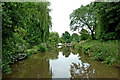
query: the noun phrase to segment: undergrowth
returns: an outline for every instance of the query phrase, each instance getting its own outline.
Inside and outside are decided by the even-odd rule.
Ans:
[[[105,63],[111,66],[111,65],[116,67],[120,67],[119,65],[120,61],[120,57],[119,59],[120,55],[118,49],[118,41],[117,40],[109,41],[104,42],[106,41],[91,40],[93,41],[87,41],[83,43],[77,43],[73,44],[75,49],[77,49],[79,51],[80,50],[87,55],[91,57],[95,60],[102,61],[102,63]]]

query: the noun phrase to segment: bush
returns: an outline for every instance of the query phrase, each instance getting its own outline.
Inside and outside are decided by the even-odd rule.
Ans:
[[[57,46],[57,42],[54,41],[56,40],[52,40],[51,37],[46,43],[46,45],[45,46],[49,49],[47,50],[52,50],[56,48]]]
[[[83,42],[85,43],[72,43],[73,47],[77,50],[80,51],[78,50],[82,50],[82,52],[94,58],[94,60],[104,61],[101,63],[105,63],[109,65],[113,65],[117,67],[119,67],[119,65],[118,65],[120,60],[119,56],[118,47],[118,41],[117,40],[113,40],[112,42],[112,40],[108,41],[104,42],[106,41],[102,41],[94,40],[95,41],[91,40],[93,41],[88,40],[88,41]]]
[[[73,49],[76,49],[73,51],[81,52],[82,46],[82,44],[74,41],[71,43]]]
[[[119,57],[118,50],[118,41],[116,40],[112,40],[114,41],[108,41],[104,42],[98,41],[92,41],[88,43],[91,45],[89,49],[90,49],[90,54],[92,54],[92,56],[93,56],[95,60],[100,60],[105,61],[102,63],[105,63],[109,65],[112,65],[117,64],[118,67],[118,63],[120,59]],[[87,51],[87,46],[86,49]]]
[[[84,44],[82,49],[84,53],[88,55],[89,54],[88,51],[90,48],[90,44]]]
[[[71,45],[74,50],[75,47],[78,43],[74,41],[73,42],[72,40]]]
[[[11,65],[9,65],[5,63],[6,64],[2,64],[2,66],[1,66],[3,70],[3,73],[4,71],[7,75],[8,74],[12,73],[10,66]]]
[[[78,52],[82,50],[82,46],[79,44],[77,45],[76,46]]]
[[[48,49],[43,45],[39,45],[39,51],[44,52]]]
[[[27,57],[29,57],[34,53],[33,49],[28,49],[27,52]]]

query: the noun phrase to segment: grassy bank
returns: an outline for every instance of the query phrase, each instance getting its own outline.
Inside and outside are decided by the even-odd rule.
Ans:
[[[92,41],[86,41],[82,43],[77,43],[73,42],[72,44],[73,46],[72,47],[76,49],[78,50],[76,51],[80,51],[85,54],[89,56],[93,59],[95,60],[102,61],[102,63],[105,63],[111,66],[120,67],[119,64],[120,60],[119,56],[120,56],[118,49],[119,51],[118,47],[118,43],[119,44],[117,40],[111,41],[105,41],[107,42],[95,40],[90,40]]]

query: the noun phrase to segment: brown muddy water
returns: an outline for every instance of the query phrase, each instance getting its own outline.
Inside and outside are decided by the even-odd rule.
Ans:
[[[92,60],[86,55],[79,53],[75,53],[68,47],[64,47],[66,48],[55,50],[57,51],[51,51],[44,53],[39,52],[39,53],[32,55],[30,58],[20,61],[17,62],[12,65],[11,64],[12,70],[12,74],[8,75],[3,74],[3,78],[118,78],[118,69],[116,68],[110,67],[98,61],[94,61]]]

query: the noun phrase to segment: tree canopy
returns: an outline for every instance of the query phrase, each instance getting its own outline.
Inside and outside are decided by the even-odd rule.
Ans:
[[[107,2],[99,3],[101,2],[96,2],[94,5],[97,12],[97,18],[98,22],[96,31],[96,35],[97,39],[101,39],[108,40],[112,39],[112,40],[116,39],[120,39],[119,35],[120,27],[120,23],[119,22],[120,18],[119,14],[120,16],[120,8],[119,4],[120,6],[120,1],[118,2],[113,2],[109,3]]]
[[[92,39],[97,39],[110,40],[119,39],[120,37],[118,36],[120,36],[118,32],[120,31],[120,24],[119,22],[120,18],[119,14],[120,16],[120,1],[118,2],[93,2],[85,6],[82,5],[81,7],[73,11],[70,16],[70,21],[71,19],[70,25],[70,29],[74,31],[75,31],[80,28],[86,29],[87,31],[89,30],[91,34]]]
[[[71,41],[71,37],[69,32],[68,31],[64,31],[66,32],[62,34],[62,38],[65,42],[70,43]]]
[[[50,32],[49,38],[52,40],[54,40],[57,44],[59,41],[59,34],[56,32]]]
[[[87,6],[83,6],[83,5],[79,8],[73,11],[70,16],[70,21],[71,19],[70,26],[71,30],[75,31],[80,28],[86,28],[90,30],[92,39],[94,39],[94,31],[96,26],[97,20],[96,22],[96,18],[92,9],[94,8],[92,8],[93,4],[93,3],[89,4]]]
[[[83,28],[80,32],[81,36],[80,34],[80,38],[81,40],[85,40],[89,39],[90,35],[88,31],[84,29]]]
[[[80,42],[78,41],[80,41],[80,37],[77,33],[73,33],[71,37],[72,41]]]

